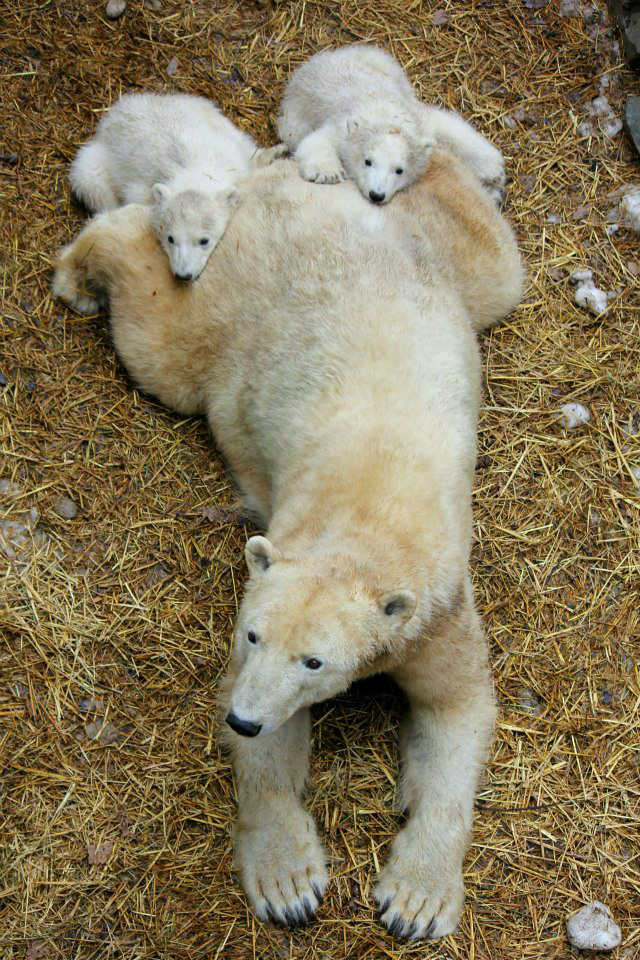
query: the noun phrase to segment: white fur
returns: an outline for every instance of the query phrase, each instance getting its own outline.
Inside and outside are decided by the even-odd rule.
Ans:
[[[434,146],[446,146],[468,164],[480,178],[497,202],[501,199],[505,184],[504,162],[501,153],[468,123],[452,112],[426,106],[419,101],[404,71],[398,62],[382,50],[372,46],[355,45],[318,53],[294,72],[285,91],[279,119],[279,136],[296,157],[301,175],[307,180],[323,183],[335,183],[347,177],[354,179],[363,195],[375,202],[386,203],[396,192],[412,183],[423,171]]]
[[[153,227],[170,261],[174,276],[184,280],[193,280],[199,276],[220,239],[238,202],[235,184],[249,173],[258,151],[250,136],[236,128],[211,101],[190,95],[142,93],[124,95],[102,118],[92,139],[79,150],[70,170],[70,180],[75,193],[92,212],[102,212],[130,202],[149,204],[153,207]]]

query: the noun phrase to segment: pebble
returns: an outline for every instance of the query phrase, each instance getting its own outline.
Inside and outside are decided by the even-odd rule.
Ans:
[[[640,191],[626,194],[622,199],[619,205],[619,209],[624,225],[637,232],[640,232]]]
[[[77,517],[78,513],[78,508],[74,501],[68,497],[64,497],[54,501],[53,508],[54,512],[63,519],[73,519]]]
[[[580,306],[584,307],[596,316],[601,313],[607,308],[609,298],[607,293],[597,288],[593,282],[593,276],[592,271],[583,268],[574,271],[570,276],[571,281],[577,285],[575,293],[575,302]]]
[[[174,76],[178,69],[179,64],[178,60],[174,57],[172,57],[169,62],[166,68],[166,73],[170,76]]]
[[[615,922],[608,908],[599,901],[595,900],[588,904],[566,921],[567,935],[570,944],[578,949],[590,952],[609,951],[620,945],[622,938],[621,929]]]
[[[528,687],[523,687],[518,693],[518,704],[523,711],[537,717],[541,711],[540,703],[538,698],[534,691]]]
[[[621,117],[614,116],[602,122],[602,131],[607,138],[611,139],[619,134],[623,128],[623,123]]]
[[[7,378],[4,374],[0,372],[0,387],[2,387],[6,386],[7,382]]]
[[[636,482],[636,494],[640,497],[640,463],[639,465],[635,465],[631,467],[631,472]]]
[[[108,0],[105,10],[106,16],[111,19],[117,19],[126,11],[126,0]]]
[[[560,407],[561,414],[560,418],[567,429],[573,429],[583,424],[588,423],[591,419],[591,412],[583,405],[576,402],[569,402]]]

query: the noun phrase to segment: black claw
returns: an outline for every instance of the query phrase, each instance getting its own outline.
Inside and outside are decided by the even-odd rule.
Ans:
[[[399,914],[395,914],[391,924],[388,929],[392,936],[402,936],[402,932],[404,928],[404,920]]]
[[[305,912],[306,922],[309,922],[314,917],[315,913],[315,909],[306,895],[302,900],[303,907]]]
[[[293,908],[285,907],[283,912],[284,914],[284,926],[295,926],[297,922],[297,917],[295,912]]]
[[[427,939],[431,939],[436,925],[436,917],[434,916],[431,920],[426,929],[424,936]]]
[[[392,897],[388,896],[380,906],[379,911],[382,916],[386,912],[389,907],[391,903]]]
[[[266,911],[266,915],[267,921],[273,924],[279,924],[279,920],[274,911],[271,904],[267,902]]]
[[[418,922],[415,920],[411,922],[411,923],[408,931],[406,935],[408,939],[412,939],[415,935],[416,931],[417,931],[419,926]]]
[[[322,902],[324,894],[316,883],[312,883],[312,888],[315,895],[319,903]]]

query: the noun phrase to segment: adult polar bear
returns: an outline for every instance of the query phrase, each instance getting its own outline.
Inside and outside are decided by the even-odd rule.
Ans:
[[[280,161],[251,178],[236,213],[197,285],[176,286],[143,207],[133,205],[96,217],[59,257],[54,292],[85,312],[95,307],[94,289],[108,295],[115,347],[136,383],[182,414],[205,413],[249,506],[263,517],[269,536],[249,539],[245,552],[251,575],[237,621],[233,658],[223,695],[229,724],[245,737],[228,732],[238,786],[239,814],[234,838],[237,864],[251,905],[259,916],[288,923],[305,922],[314,914],[327,882],[325,853],[301,797],[308,770],[311,704],[343,691],[354,679],[386,670],[406,692],[410,707],[403,743],[403,797],[411,815],[394,842],[374,892],[385,923],[398,935],[435,938],[454,930],[463,905],[462,863],[470,832],[474,792],[490,742],[495,708],[485,646],[468,573],[480,366],[474,328],[486,327],[507,313],[521,297],[522,272],[512,233],[473,174],[450,155],[435,153],[425,176],[383,209],[373,208],[350,182],[328,189],[301,180],[292,161]]]

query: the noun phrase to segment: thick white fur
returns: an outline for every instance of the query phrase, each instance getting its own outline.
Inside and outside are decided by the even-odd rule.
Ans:
[[[170,261],[174,276],[191,281],[199,276],[225,229],[238,200],[237,182],[246,176],[257,162],[262,164],[270,151],[259,151],[251,137],[234,126],[211,101],[200,97],[178,94],[133,93],[124,96],[112,106],[102,118],[92,139],[79,150],[70,170],[70,179],[74,191],[91,212],[102,212],[130,202],[148,204],[153,207],[153,225]]]
[[[269,536],[250,539],[245,552],[251,574],[236,625],[233,658],[222,696],[224,712],[253,727],[253,739],[227,731],[237,779],[239,809],[234,838],[237,865],[250,903],[259,916],[293,924],[311,918],[328,882],[325,854],[312,819],[301,802],[309,758],[309,706],[343,690],[356,678],[387,670],[409,697],[409,714],[403,739],[403,801],[410,812],[374,888],[384,923],[400,936],[438,937],[455,929],[463,904],[462,864],[470,833],[474,792],[490,745],[494,708],[486,645],[474,606],[468,567],[481,366],[474,331],[497,321],[513,307],[521,295],[522,270],[512,233],[474,175],[451,155],[435,152],[424,176],[386,208],[373,208],[350,182],[326,191],[300,179],[292,162],[279,162],[249,178],[242,201],[199,284],[175,285],[150,228],[148,210],[134,205],[95,218],[59,256],[53,292],[81,310],[93,309],[97,290],[109,297],[115,348],[138,385],[184,414],[204,412],[250,508],[262,515]]]
[[[355,45],[317,53],[294,72],[285,91],[280,113],[278,129],[280,137],[297,159],[301,175],[308,180],[323,183],[335,183],[349,176],[355,180],[364,196],[376,202],[385,203],[399,190],[413,182],[423,171],[435,144],[448,148],[466,162],[482,180],[496,202],[502,198],[505,182],[504,161],[499,151],[461,117],[449,111],[426,106],[419,101],[403,69],[395,59],[382,50],[373,46]]]

